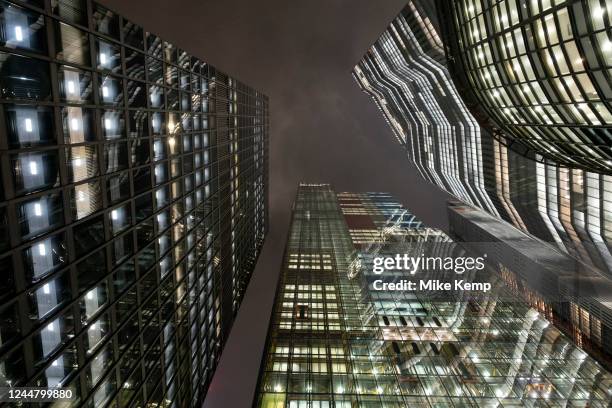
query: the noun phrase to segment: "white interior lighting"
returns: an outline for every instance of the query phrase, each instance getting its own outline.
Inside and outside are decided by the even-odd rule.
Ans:
[[[112,220],[117,220],[118,218],[118,214],[117,210],[112,210],[111,212],[111,216]]]
[[[105,53],[100,53],[100,61],[101,65],[106,65],[107,63],[107,57]]]
[[[85,199],[85,195],[83,191],[78,191],[78,200],[80,201],[84,201]]]
[[[46,329],[51,332],[55,331],[54,330],[54,324],[53,322],[51,323],[48,325],[47,325]]]
[[[34,206],[34,212],[36,216],[42,216],[42,208],[40,203],[35,203]]]
[[[39,245],[38,243],[38,251],[40,256],[45,256],[46,254],[46,247],[44,243],[40,243]]]
[[[67,84],[67,90],[69,94],[74,94],[75,92],[75,86],[74,81],[68,81]]]
[[[30,161],[29,166],[31,176],[32,175],[37,175],[38,173],[37,163],[34,161]]]
[[[82,160],[79,158],[75,158],[74,161],[74,165],[77,166],[77,167],[82,165]]]
[[[50,294],[50,288],[49,284],[45,284],[43,287],[43,293],[46,294]]]
[[[33,127],[32,120],[30,118],[26,118],[25,121],[25,128],[26,132],[31,132],[33,131]]]
[[[592,14],[594,18],[598,18],[599,19],[603,18],[603,16],[605,12],[601,7],[595,7]]]
[[[72,118],[70,122],[71,124],[71,128],[73,131],[77,131],[79,128],[79,123],[78,119],[74,118]]]
[[[106,130],[110,130],[112,127],[112,123],[110,119],[106,118],[104,121],[104,125]]]
[[[14,30],[15,34],[15,37],[16,41],[20,42],[23,41],[23,32],[21,26],[15,26]]]
[[[103,86],[102,89],[102,93],[103,97],[108,97],[109,95],[109,91],[107,86]]]

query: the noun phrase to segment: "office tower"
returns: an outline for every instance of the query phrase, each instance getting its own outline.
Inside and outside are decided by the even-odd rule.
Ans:
[[[595,269],[551,248],[549,244],[510,226],[504,221],[472,206],[457,202],[451,202],[448,207],[450,235],[468,249],[478,253],[487,253],[489,262],[496,264],[501,272],[501,277],[514,292],[526,298],[531,306],[535,308],[549,320],[555,322],[568,337],[608,366],[612,366],[612,310],[609,299],[612,288],[612,281]]]
[[[612,172],[612,89],[609,69],[612,65],[612,37],[609,30],[612,20],[612,5],[606,0],[512,1],[505,2],[461,0],[450,4],[443,0],[438,2],[440,25],[449,57],[449,66],[454,79],[470,103],[470,108],[485,127],[509,143],[518,145],[525,155],[539,154],[565,166],[597,172]]]
[[[463,98],[470,94],[466,88],[457,88],[455,80],[447,68],[451,60],[445,56],[445,44],[421,3],[409,1],[407,5],[365,55],[354,69],[354,77],[365,92],[369,94],[382,112],[399,142],[423,177],[465,202],[476,206],[511,223],[516,227],[548,242],[574,257],[612,274],[612,257],[610,250],[612,239],[612,175],[567,167],[544,156],[541,150],[532,152],[533,160],[526,156],[527,150],[518,148],[518,141],[505,138],[496,130],[483,124],[486,118],[482,112],[473,110],[474,103],[466,104]],[[489,78],[499,77],[492,68],[484,72],[478,71],[469,75],[484,75]],[[546,129],[557,127],[560,134],[566,127],[548,123]],[[597,139],[593,139],[592,149],[601,147]],[[592,132],[606,132],[603,128]],[[588,131],[587,127],[581,126],[582,131]]]
[[[0,162],[2,178],[0,192],[0,316],[0,386],[66,387],[74,390],[74,406],[197,406],[204,396],[261,247],[267,227],[268,97],[93,1],[77,0],[33,0],[16,4],[2,0],[0,7]]]
[[[373,289],[374,279],[411,279],[409,274],[396,271],[373,275],[373,257],[403,252],[420,257],[422,249],[441,256],[463,253],[461,248],[440,231],[426,227],[389,195],[381,193],[336,193],[329,185],[303,184],[298,188],[262,366],[253,406],[265,408],[320,408],[466,406],[537,406],[544,404],[588,407],[607,406],[612,375],[551,325],[534,309],[517,297],[498,275],[489,269],[461,275],[461,279],[491,283],[493,289],[485,297],[463,291],[378,291]],[[447,272],[433,271],[426,276],[443,278]]]

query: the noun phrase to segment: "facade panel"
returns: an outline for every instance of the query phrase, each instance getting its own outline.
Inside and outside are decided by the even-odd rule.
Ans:
[[[507,139],[500,138],[491,127],[482,125],[487,115],[473,109],[473,102],[468,106],[470,87],[458,88],[448,68],[453,62],[445,56],[443,42],[430,19],[417,1],[410,1],[353,70],[354,77],[365,92],[369,94],[382,112],[398,140],[423,177],[465,202],[479,207],[511,223],[516,227],[548,242],[554,243],[559,249],[588,264],[612,274],[612,257],[610,250],[612,239],[612,203],[610,193],[612,180],[611,175],[567,167],[544,157],[541,151],[534,153],[532,159],[518,153]],[[564,132],[562,125],[551,124],[559,133]],[[500,75],[491,70],[486,73],[491,78]],[[602,121],[602,132],[611,125]]]
[[[612,65],[612,6],[609,2],[597,0],[515,1],[495,1],[465,0],[451,3],[439,1],[440,19],[445,41],[452,59],[449,64],[457,81],[468,90],[472,108],[483,113],[483,123],[494,133],[511,144],[517,144],[527,154],[540,154],[562,165],[609,174],[612,170],[612,97],[610,69]]]

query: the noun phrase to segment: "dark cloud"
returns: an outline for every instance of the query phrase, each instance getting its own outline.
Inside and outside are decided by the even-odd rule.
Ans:
[[[151,31],[265,93],[270,97],[270,211],[271,227],[265,247],[245,298],[205,404],[207,408],[228,407],[237,408],[250,406],[257,375],[290,215],[290,207],[299,181],[332,183],[338,191],[388,191],[396,195],[418,216],[430,225],[445,227],[445,194],[420,178],[415,168],[410,165],[374,104],[359,88],[349,71],[405,4],[405,0],[337,0],[329,1],[283,0],[251,1],[225,0],[221,1],[102,0],[105,4]]]

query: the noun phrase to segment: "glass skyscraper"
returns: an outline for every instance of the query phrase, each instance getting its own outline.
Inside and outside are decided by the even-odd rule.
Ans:
[[[612,367],[612,309],[609,299],[612,292],[612,281],[598,270],[576,261],[566,254],[551,249],[550,245],[509,225],[500,219],[474,207],[458,202],[450,202],[448,208],[450,231],[451,236],[475,252],[487,253],[489,262],[493,264],[499,269],[501,278],[516,294],[525,298],[529,304],[557,325],[574,342],[594,356],[608,368]]]
[[[531,156],[537,153],[566,166],[600,172],[612,173],[612,78],[610,71],[612,64],[612,4],[605,0],[516,0],[500,1],[461,0],[450,3],[441,0],[439,10],[440,24],[448,51],[452,58],[449,63],[454,78],[470,102],[470,108],[478,112],[482,124],[494,134]]]
[[[267,228],[268,154],[268,97],[96,3],[88,0],[26,0],[18,2],[0,1],[0,273],[0,387],[14,386],[65,387],[74,390],[73,406],[186,407],[201,403],[261,248]]]
[[[373,289],[373,280],[384,276],[392,282],[411,278],[410,274],[396,271],[373,275],[373,256],[401,253],[419,256],[426,250],[441,256],[463,254],[464,249],[440,231],[426,227],[392,197],[383,193],[337,193],[327,184],[302,184],[298,188],[254,404],[258,408],[456,407],[543,406],[608,407],[611,396],[612,374],[573,343],[531,306],[516,295],[498,271],[487,268],[475,274],[467,272],[460,277],[471,282],[489,282],[492,286],[491,292],[483,296],[463,291],[381,291]],[[433,271],[427,276],[443,279],[447,272]],[[424,277],[419,270],[415,276]]]
[[[520,84],[536,95],[541,87],[549,88],[548,82],[571,81],[574,87],[592,86],[589,100],[579,104],[580,116],[572,116],[575,120],[584,119],[584,124],[569,119],[565,123],[559,110],[572,109],[569,103],[539,102],[531,98],[516,100],[510,97],[518,87],[505,84],[504,62],[496,42],[504,36],[530,30],[531,23],[520,24],[513,16],[515,29],[504,31],[492,39],[482,35],[477,47],[487,47],[487,70],[463,67],[470,76],[497,83],[504,95],[490,97],[492,117],[478,107],[487,105],[471,97],[477,84],[463,83],[456,78],[457,64],[465,55],[448,54],[448,45],[438,33],[435,18],[417,1],[411,0],[354,68],[353,74],[362,89],[369,94],[382,112],[398,140],[423,177],[465,202],[479,207],[511,223],[518,228],[555,245],[559,249],[612,275],[612,177],[606,157],[610,144],[610,119],[600,114],[607,112],[610,96],[602,85],[610,82],[595,80],[599,75],[608,75],[607,71],[598,68],[589,73],[568,74],[561,79],[544,70],[535,78]],[[518,2],[504,1],[493,7],[502,22],[504,15],[498,13],[503,8],[520,8],[520,13],[539,13],[567,15],[568,9],[577,16],[586,2],[558,2],[554,7],[546,1]],[[478,9],[488,28],[494,22],[488,17],[490,10],[479,2],[454,2],[464,4],[468,10]],[[505,117],[515,117],[516,126],[493,125],[493,118]],[[594,63],[602,63],[602,50],[596,50]],[[525,70],[530,60],[536,67],[537,61],[526,57],[521,63]],[[587,119],[586,104],[590,113],[600,118],[593,122]],[[516,54],[517,42],[503,46]],[[591,56],[587,49],[582,49],[585,65]],[[441,18],[439,25],[449,29],[450,22]],[[601,39],[610,33],[598,30],[596,35]],[[439,7],[441,17],[448,12],[447,8]],[[520,119],[519,115],[530,115],[530,120]],[[592,75],[594,79],[580,81],[585,76]],[[553,32],[556,26],[548,24],[548,31]],[[567,39],[567,47],[577,40]],[[594,0],[588,7],[596,9]],[[537,114],[544,110],[550,114]],[[575,142],[563,142],[568,138]]]

